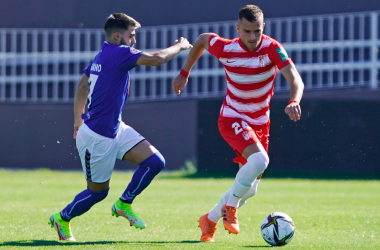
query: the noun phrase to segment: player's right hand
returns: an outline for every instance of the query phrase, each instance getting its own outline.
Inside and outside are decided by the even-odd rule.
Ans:
[[[79,129],[79,127],[83,124],[84,120],[82,119],[77,119],[76,121],[75,119],[74,125],[74,129],[73,138],[76,139],[77,133]]]
[[[191,48],[193,47],[186,38],[182,37],[181,37],[177,40],[175,40],[175,44],[179,44],[181,46],[181,50],[188,50],[186,49]]]
[[[289,116],[290,120],[295,121],[295,122],[299,120],[300,120],[301,114],[301,108],[299,104],[297,103],[291,103],[287,105],[284,111]]]
[[[175,93],[179,95],[180,94],[182,89],[187,85],[188,80],[189,79],[184,76],[180,74],[179,74],[173,79],[172,84],[172,88]]]

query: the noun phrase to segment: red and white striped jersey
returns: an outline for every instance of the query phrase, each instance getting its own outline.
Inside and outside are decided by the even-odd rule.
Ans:
[[[227,81],[227,89],[220,115],[224,117],[240,118],[250,124],[255,125],[259,125],[266,124],[269,120],[269,106],[270,100],[273,95],[274,84],[277,68],[281,69],[292,62],[288,57],[286,52],[279,42],[270,37],[263,35],[260,43],[255,50],[249,51],[243,44],[239,37],[231,40],[222,38],[216,35],[212,35],[209,40],[208,49],[210,53],[218,58],[225,68],[225,73]]]

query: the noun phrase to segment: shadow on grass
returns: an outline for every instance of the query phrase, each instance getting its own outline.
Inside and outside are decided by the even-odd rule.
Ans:
[[[12,241],[0,243],[0,247],[3,246],[17,246],[21,247],[40,246],[52,246],[73,245],[96,245],[117,244],[164,244],[183,243],[187,243],[191,244],[196,243],[202,243],[199,241],[110,241],[78,242],[62,242],[47,240],[31,240],[29,241]]]

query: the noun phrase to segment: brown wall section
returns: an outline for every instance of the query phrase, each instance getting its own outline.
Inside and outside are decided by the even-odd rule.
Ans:
[[[72,137],[73,133],[73,116],[72,105],[44,105],[0,104],[0,167],[21,168],[37,168],[70,169],[82,169],[75,145],[75,141]],[[156,103],[128,103],[123,110],[123,119],[125,123],[131,126],[141,134],[163,154],[167,161],[166,169],[178,169],[185,161],[196,157],[196,133],[197,101],[179,101],[173,102],[169,101]],[[135,165],[117,160],[116,169],[133,169]]]

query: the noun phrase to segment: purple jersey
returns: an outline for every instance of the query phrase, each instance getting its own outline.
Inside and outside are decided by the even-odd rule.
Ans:
[[[121,121],[121,117],[122,109],[128,96],[130,83],[129,74],[130,70],[137,66],[136,63],[142,52],[128,46],[111,44],[104,42],[102,49],[95,57],[93,61],[88,67],[84,69],[84,73],[89,77],[89,91],[87,104],[88,113],[81,115],[85,123],[89,128],[100,135],[111,138],[115,138]]]

